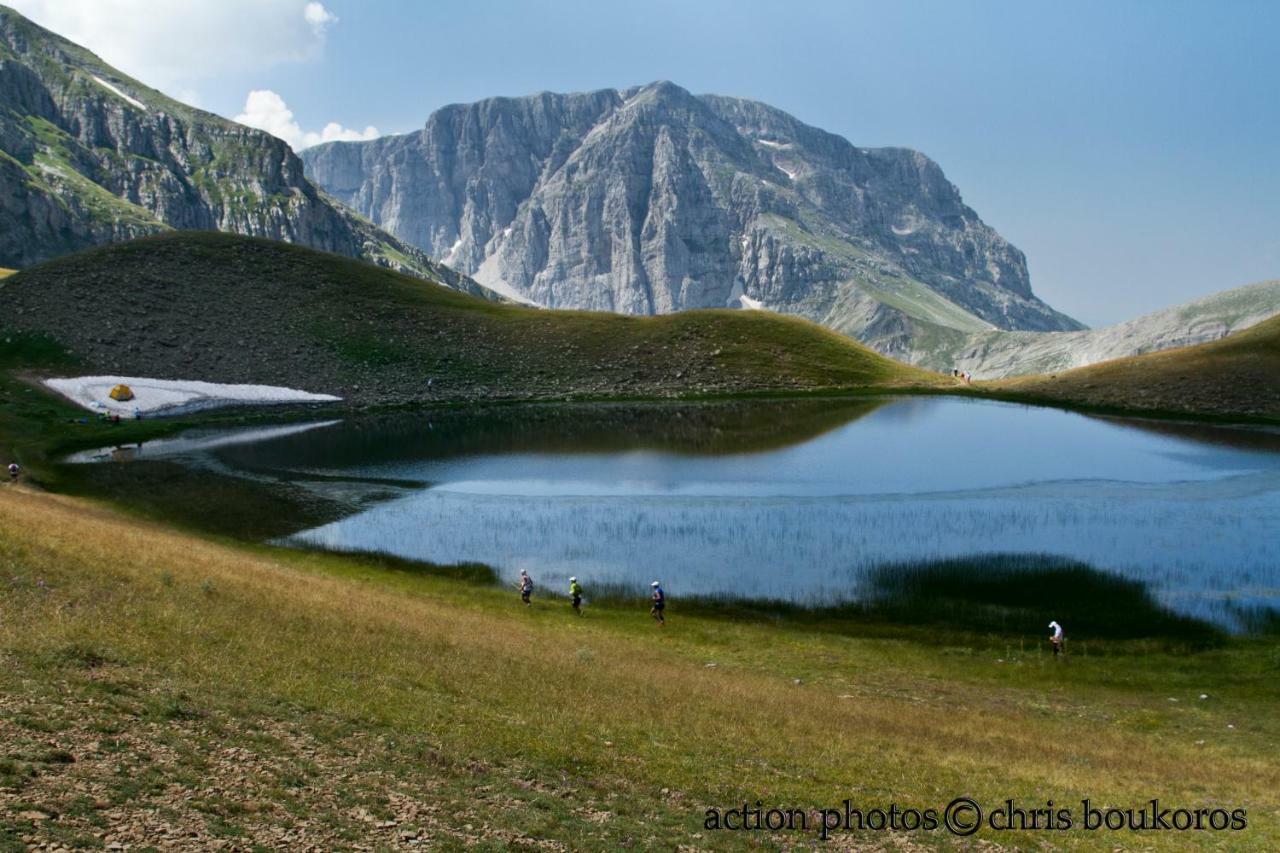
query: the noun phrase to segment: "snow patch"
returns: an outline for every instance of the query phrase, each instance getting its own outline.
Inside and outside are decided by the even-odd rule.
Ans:
[[[758,143],[767,147],[779,150],[791,148],[791,143],[786,143],[763,139],[757,139]]]
[[[915,228],[913,227],[898,228],[898,226],[892,226],[891,231],[898,236],[907,236],[915,232]]]
[[[462,238],[459,237],[444,256],[443,263],[446,265],[452,266],[457,253],[461,249],[463,242]]]
[[[759,300],[753,299],[745,295],[744,287],[741,279],[736,279],[726,304],[727,307],[754,310],[765,310],[763,302]]]
[[[93,80],[106,89],[140,110],[147,111],[146,105],[140,101],[126,94],[114,85],[95,75],[91,75]]]
[[[484,260],[480,266],[472,275],[473,279],[493,292],[519,303],[527,305],[538,306],[538,304],[517,290],[504,280],[498,268],[498,258],[496,254],[492,254]]]
[[[212,383],[199,381],[165,380],[136,377],[106,376],[88,376],[44,380],[43,384],[90,411],[133,416],[137,414],[172,415],[234,405],[263,405],[341,401],[340,397],[274,386]],[[134,399],[126,401],[110,399],[110,391],[118,384],[125,384],[134,392]]]
[[[775,162],[775,166],[783,172],[791,181],[795,181],[798,173],[787,168],[787,167]]]

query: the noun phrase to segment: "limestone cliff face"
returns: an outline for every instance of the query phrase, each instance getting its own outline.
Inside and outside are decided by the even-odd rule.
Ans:
[[[920,153],[903,149],[863,149],[756,101],[695,95],[666,82],[627,90],[495,99],[440,109],[420,132],[365,142],[324,144],[302,153],[310,177],[334,196],[394,234],[504,294],[544,305],[651,314],[701,307],[763,307],[808,317],[861,338],[886,352],[911,348],[911,317],[969,333],[989,329],[1063,330],[1081,328],[1032,294],[1024,257],[970,210],[936,164]]]
[[[0,5],[0,266],[24,267],[70,251],[169,229],[204,229],[271,238],[369,260],[480,292],[471,282],[430,262],[423,254],[341,208],[306,179],[302,163],[286,143],[270,135],[183,105],[111,68],[89,52]]]

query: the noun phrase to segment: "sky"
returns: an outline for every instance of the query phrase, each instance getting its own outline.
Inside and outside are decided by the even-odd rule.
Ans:
[[[1280,2],[1162,0],[1094,2],[919,0],[912,2],[755,2],[751,0],[524,0],[422,0],[4,0],[48,27],[89,47],[128,74],[202,108],[261,127],[301,148],[327,139],[356,139],[415,130],[437,107],[492,96],[626,87],[666,78],[690,90],[755,98],[863,146],[915,147],[937,161],[976,213],[1027,254],[1034,289],[1048,303],[1090,325],[1104,325],[1231,287],[1280,276],[1280,49]]]

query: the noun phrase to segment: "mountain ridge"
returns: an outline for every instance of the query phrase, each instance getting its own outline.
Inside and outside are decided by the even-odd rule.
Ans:
[[[1280,312],[1280,280],[1268,280],[1218,292],[1184,303],[1162,308],[1123,322],[1095,329],[1055,332],[990,331],[963,333],[937,327],[923,331],[919,339],[928,341],[928,346],[896,354],[906,362],[942,372],[956,366],[982,379],[1060,372],[1116,359],[1216,341],[1253,326]]]
[[[912,333],[908,320],[914,316],[971,332],[989,328],[1078,329],[1082,326],[1039,301],[1031,291],[1023,254],[979,220],[936,164],[920,153],[900,148],[864,149],[759,102],[713,95],[697,96],[667,81],[627,89],[496,98],[442,107],[416,132],[369,141],[322,144],[301,152],[308,176],[362,215],[502,293],[545,305],[650,314],[700,307],[763,307],[812,319],[887,352]]]
[[[302,163],[283,140],[179,102],[109,66],[90,51],[38,25],[8,7],[0,6],[0,188],[0,267],[25,267],[79,249],[173,229],[216,230],[293,242],[398,269],[483,296],[484,289],[342,207],[304,178]]]

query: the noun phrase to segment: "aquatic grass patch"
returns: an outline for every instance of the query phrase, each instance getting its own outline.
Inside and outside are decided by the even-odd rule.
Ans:
[[[1047,636],[1050,619],[1069,626],[1071,637],[1098,653],[1147,647],[1173,651],[1210,648],[1226,642],[1229,634],[1215,624],[1176,613],[1158,603],[1144,584],[1076,561],[1048,555],[1020,554],[988,554],[968,558],[883,564],[871,570],[867,597],[831,605],[719,595],[676,596],[668,600],[671,614],[863,636],[900,637],[939,645],[971,643],[989,646],[1013,641],[1024,648]],[[587,584],[587,607],[642,614],[651,606],[647,582]],[[415,570],[486,584],[497,584],[497,572],[480,564],[467,564],[475,573],[449,573],[447,568],[375,553],[369,566],[399,571]],[[1280,617],[1270,608],[1235,611],[1245,635],[1256,636],[1280,633]],[[564,589],[538,587],[539,597],[568,601]],[[366,552],[349,552],[353,559]]]
[[[1177,614],[1158,604],[1143,583],[1072,560],[1044,554],[991,554],[965,558],[884,565],[872,571],[868,600],[860,605],[867,616],[904,624],[931,624],[966,630],[1007,634],[1044,633],[1050,620],[1060,621],[1078,635],[1109,639],[1161,638],[1208,644],[1222,639],[1222,630],[1205,622]]]
[[[498,573],[491,567],[481,563],[470,562],[451,564],[439,564],[409,559],[385,552],[371,551],[346,551],[341,549],[323,548],[305,543],[289,546],[298,550],[337,555],[351,564],[380,573],[408,576],[426,576],[481,586],[496,586],[499,582]]]

